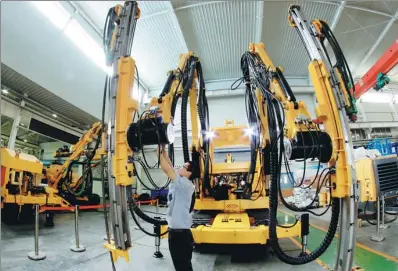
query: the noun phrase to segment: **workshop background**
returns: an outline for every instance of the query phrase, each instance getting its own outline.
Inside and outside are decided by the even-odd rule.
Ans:
[[[174,0],[170,1],[140,1],[141,16],[137,24],[132,51],[137,67],[133,91],[142,109],[147,107],[151,98],[159,95],[167,77],[167,72],[177,66],[180,54],[192,51],[199,57],[203,68],[210,114],[210,127],[223,127],[226,120],[233,120],[235,125],[247,125],[244,97],[244,84],[233,90],[230,86],[242,76],[240,60],[250,43],[264,42],[266,50],[275,65],[280,66],[297,99],[305,102],[310,113],[314,115],[316,100],[314,89],[308,74],[308,55],[297,34],[289,25],[287,17],[288,6],[299,3],[309,20],[315,18],[327,20],[344,53],[354,78],[357,83],[391,47],[397,50],[398,36],[398,1],[195,1]],[[1,1],[1,146],[19,150],[35,156],[46,166],[55,161],[53,153],[64,146],[71,147],[93,123],[101,119],[102,95],[105,76],[108,71],[105,65],[102,44],[103,26],[108,9],[122,1]],[[74,254],[67,249],[73,242],[73,213],[57,215],[57,226],[49,231],[44,228],[40,228],[40,249],[47,252],[47,260],[32,263],[26,256],[33,248],[33,224],[14,227],[2,224],[1,260],[3,270],[110,270],[109,258],[102,246],[105,231],[101,213],[82,213],[80,229],[81,242],[87,244],[87,251],[81,254]],[[354,147],[376,146],[375,140],[386,142],[389,154],[396,154],[398,147],[398,75],[397,56],[394,64],[386,75],[390,82],[377,91],[372,84],[357,101],[358,120],[350,125]],[[368,271],[398,270],[397,221],[384,231],[386,240],[376,244],[368,239],[377,229],[365,222],[365,226],[358,229],[356,262]],[[296,268],[281,263],[274,258],[251,264],[231,263],[227,255],[209,254],[194,254],[194,270],[272,270],[277,268],[285,270],[323,270],[333,265],[335,251],[330,251],[316,263]],[[166,239],[161,242],[166,258],[160,261],[152,258],[154,240],[134,228],[134,246],[130,263],[118,263],[118,270],[173,270]],[[183,165],[181,140],[180,109],[178,104],[175,119],[175,165]],[[316,245],[323,237],[323,228],[327,227],[328,216],[315,221],[319,228],[313,230],[316,241],[309,243]],[[149,169],[158,187],[164,185],[168,180],[160,168]],[[98,172],[94,172],[93,192],[102,196],[102,189]],[[146,147],[148,162],[154,164],[157,160],[153,147]],[[240,149],[234,156],[236,160],[249,158],[248,149]],[[152,193],[136,181],[133,186],[135,193]],[[152,185],[139,165],[136,170],[146,185]],[[286,247],[298,249],[293,242]],[[190,129],[190,116],[188,112],[188,129]],[[76,166],[75,171],[81,173],[82,169]],[[225,153],[220,151],[220,160]]]

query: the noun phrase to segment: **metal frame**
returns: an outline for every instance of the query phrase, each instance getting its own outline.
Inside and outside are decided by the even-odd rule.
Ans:
[[[382,73],[386,74],[398,64],[398,38],[393,43],[383,54],[378,60],[363,76],[355,85],[355,96],[357,99],[375,85],[377,80],[377,75],[382,72]]]
[[[356,65],[357,68],[355,72],[354,73],[354,78],[358,76],[358,68],[363,66],[368,60],[373,53],[382,41],[390,29],[393,23],[397,20],[398,16],[398,10],[391,18],[390,20],[385,27],[383,31],[382,31],[377,39],[373,45],[369,50],[362,60],[358,65]]]
[[[349,188],[348,194],[340,199],[340,221],[338,249],[338,255],[335,266],[335,270],[350,271],[353,264],[355,245],[356,217],[357,217],[356,187],[357,187],[355,169],[354,156],[351,148],[352,142],[349,123],[345,111],[345,99],[340,89],[339,78],[335,71],[330,65],[327,59],[326,53],[323,49],[317,36],[317,31],[314,25],[310,25],[301,11],[297,8],[293,8],[294,12],[289,14],[292,16],[291,20],[295,25],[297,30],[303,38],[303,42],[312,61],[321,62],[325,66],[328,73],[329,83],[333,93],[333,97],[338,107],[338,115],[341,126],[342,139],[344,143],[344,149],[338,151],[344,155],[344,151],[346,162],[342,164],[347,166],[347,174],[351,179],[347,180]],[[341,182],[344,186],[344,180],[339,180]]]

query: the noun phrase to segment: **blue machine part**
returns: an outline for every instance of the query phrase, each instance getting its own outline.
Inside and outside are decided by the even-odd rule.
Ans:
[[[393,154],[393,150],[392,143],[390,143],[388,138],[377,138],[375,139],[374,139],[368,143],[368,149],[377,149],[383,157],[384,156]],[[397,148],[395,147],[394,153],[397,153]]]

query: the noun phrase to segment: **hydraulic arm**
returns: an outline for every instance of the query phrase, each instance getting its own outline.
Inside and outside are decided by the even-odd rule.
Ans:
[[[127,213],[127,201],[130,208],[130,212],[136,224],[140,227],[136,215],[142,219],[156,226],[167,225],[167,220],[150,217],[141,211],[131,195],[131,187],[134,175],[141,181],[134,167],[134,163],[138,162],[146,169],[145,164],[147,165],[143,148],[147,145],[169,144],[170,151],[168,155],[172,155],[174,137],[173,130],[173,121],[178,100],[182,96],[181,115],[181,123],[184,152],[184,160],[189,161],[189,155],[187,129],[187,113],[188,99],[191,110],[192,132],[193,136],[192,159],[199,161],[200,144],[198,134],[199,130],[198,117],[202,120],[203,110],[195,108],[198,96],[200,105],[203,100],[201,94],[204,89],[201,66],[198,58],[191,52],[181,55],[177,69],[170,71],[166,84],[159,97],[152,99],[149,109],[139,113],[139,106],[132,93],[135,69],[135,62],[130,56],[135,26],[140,13],[136,2],[125,2],[124,6],[117,5],[109,11],[105,26],[104,41],[105,52],[108,66],[112,67],[113,76],[106,79],[105,92],[109,89],[108,151],[108,167],[111,223],[114,236],[114,243],[108,241],[105,245],[111,252],[114,260],[121,256],[128,260],[128,250],[131,244]],[[153,236],[159,237],[159,233],[150,233],[141,228],[146,233]],[[139,152],[146,162],[144,164],[139,156]],[[206,129],[201,124],[202,134]],[[199,91],[195,88],[198,80]],[[144,170],[148,176],[148,171]]]
[[[131,191],[133,166],[129,161],[129,157],[132,153],[127,144],[125,132],[131,122],[133,117],[133,113],[139,110],[138,102],[133,97],[132,93],[135,69],[135,62],[131,57],[131,51],[137,20],[140,15],[140,11],[136,2],[128,1],[123,6],[118,5],[109,10],[104,29],[104,44],[107,64],[112,70],[112,76],[106,78],[104,100],[108,89],[109,93],[108,108],[109,116],[108,122],[107,141],[108,175],[109,189],[111,225],[114,238],[114,243],[104,244],[111,252],[113,260],[121,256],[128,260],[128,250],[131,246],[131,240],[127,208],[127,202],[131,196]],[[104,121],[104,108],[103,109],[103,123]]]
[[[353,85],[352,76],[344,56],[333,34],[325,21],[315,19],[310,23],[306,20],[299,7],[294,5],[289,8],[289,22],[297,31],[303,42],[311,61],[308,68],[318,102],[316,113],[318,121],[322,123],[332,142],[333,150],[329,165],[334,167],[336,173],[331,175],[331,194],[334,203],[338,198],[340,202],[340,236],[338,250],[338,256],[335,267],[336,270],[351,270],[355,246],[355,235],[357,204],[357,185],[354,160],[349,125],[349,119],[355,122],[356,118],[355,100],[349,90]],[[327,40],[334,53],[335,64],[332,62],[325,45]]]
[[[76,180],[66,180],[70,177],[71,169],[73,163],[79,160],[82,155],[86,154],[89,164],[95,155],[101,141],[101,132],[102,126],[100,122],[97,122],[88,130],[72,148],[70,153],[68,157],[62,165],[55,164],[46,169],[45,168],[46,172],[45,176],[50,187],[61,190],[63,188],[59,186],[65,185],[68,190],[71,191],[70,182],[72,182],[76,184]],[[90,154],[86,147],[95,140],[96,140],[94,150]]]
[[[250,44],[249,49],[242,57],[241,64],[245,82],[247,99],[252,101],[248,111],[249,124],[257,131],[257,141],[261,142],[263,167],[264,173],[270,175],[269,196],[270,215],[269,220],[269,239],[276,256],[284,262],[295,265],[307,263],[314,260],[322,254],[332,242],[340,219],[340,229],[339,258],[336,264],[336,270],[351,270],[355,236],[355,221],[356,213],[355,193],[356,184],[348,122],[348,118],[355,121],[356,117],[355,100],[348,91],[353,84],[349,68],[341,50],[326,22],[315,19],[310,26],[301,13],[299,6],[292,6],[289,11],[289,21],[297,30],[304,43],[311,60],[309,70],[317,98],[316,119],[311,118],[304,103],[297,100],[283,75],[281,68],[275,66],[266,53],[263,44]],[[314,201],[304,209],[288,205],[281,192],[281,166],[284,162],[287,172],[290,172],[287,160],[303,159],[305,169],[307,158],[318,158],[319,164],[315,179],[319,177],[317,192],[327,183],[332,197],[332,215],[328,231],[319,247],[308,255],[305,251],[308,231],[308,214],[301,217],[303,250],[299,257],[288,256],[281,248],[278,241],[277,219],[278,197],[289,210],[300,212],[309,212],[318,216],[323,215],[329,208],[321,215],[309,210]],[[333,51],[336,63],[332,63],[325,46],[326,39]],[[293,187],[301,187],[304,180],[304,173],[301,181],[292,181]],[[329,167],[319,173],[320,162],[329,163]],[[322,131],[319,124],[323,124]]]

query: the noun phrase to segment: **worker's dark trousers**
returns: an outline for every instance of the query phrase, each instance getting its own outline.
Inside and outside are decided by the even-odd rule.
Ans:
[[[169,229],[169,234],[168,232],[169,237],[168,239],[170,252],[173,262],[176,271],[189,271],[193,270],[191,262],[193,249],[193,237],[191,232],[189,229],[185,229],[177,230]]]

